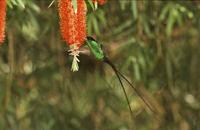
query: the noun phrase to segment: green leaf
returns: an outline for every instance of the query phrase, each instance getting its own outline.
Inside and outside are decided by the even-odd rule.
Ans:
[[[87,1],[93,10],[95,10],[95,7],[92,1],[93,0],[89,0]]]
[[[136,0],[132,0],[131,3],[131,8],[134,20],[137,19],[138,15],[137,8],[137,1]]]
[[[98,25],[97,18],[95,16],[92,20],[94,29],[96,35],[100,35],[100,33]]]
[[[167,20],[167,24],[166,31],[167,36],[170,36],[172,32],[175,22],[175,17],[174,13],[175,9],[174,9],[169,12],[169,16]]]
[[[25,9],[25,5],[23,0],[16,0],[18,4],[18,6],[22,8],[23,9]]]

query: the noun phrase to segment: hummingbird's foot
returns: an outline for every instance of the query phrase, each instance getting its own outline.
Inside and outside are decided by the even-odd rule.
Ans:
[[[73,60],[72,64],[71,69],[73,72],[78,71],[79,68],[78,63],[79,62],[81,61],[78,59],[78,58],[80,51],[77,49],[79,49],[76,44],[74,44],[70,46],[70,50],[69,51],[67,51],[71,53],[69,55],[73,56]]]

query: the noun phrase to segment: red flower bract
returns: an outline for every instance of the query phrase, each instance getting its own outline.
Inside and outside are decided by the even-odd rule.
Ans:
[[[105,4],[107,0],[92,0],[94,3],[97,2],[101,5]]]
[[[5,25],[6,11],[6,0],[0,0],[0,44],[4,41],[5,33]]]
[[[101,5],[105,4],[107,0],[98,0],[98,3]]]

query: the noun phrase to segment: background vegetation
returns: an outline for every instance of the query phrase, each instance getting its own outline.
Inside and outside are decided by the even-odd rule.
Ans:
[[[199,56],[200,58],[200,2],[191,0],[186,1],[176,0],[171,1],[125,0],[109,0],[105,5],[99,6],[95,12],[88,2],[88,34],[96,37],[106,48],[111,59],[120,70],[141,92],[144,96],[156,109],[156,113],[152,113],[137,96],[126,84],[128,94],[134,113],[134,121],[131,120],[129,110],[123,93],[115,76],[110,67],[102,63],[97,62],[92,56],[85,55],[81,55],[80,70],[76,73],[70,72],[71,59],[67,53],[67,46],[60,36],[59,27],[59,22],[56,2],[48,9],[51,0],[8,0],[6,41],[0,48],[0,130],[128,130],[132,129],[141,130],[196,130],[200,129],[200,71],[199,67],[200,63]]]

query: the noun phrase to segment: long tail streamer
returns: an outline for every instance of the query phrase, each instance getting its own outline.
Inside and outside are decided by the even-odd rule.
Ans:
[[[129,109],[132,117],[133,119],[133,113],[132,109],[130,105],[130,100],[129,102],[128,96],[126,92],[125,88],[123,84],[119,74],[118,75],[118,71],[114,65],[114,64],[111,63],[109,59],[108,61],[108,58],[105,58],[104,61],[105,63],[109,64],[115,73],[122,87],[126,100],[128,104]]]
[[[130,102],[127,95],[121,79],[120,76],[127,82],[136,93],[142,100],[149,109],[154,113],[155,113],[155,109],[153,109],[151,105],[147,102],[139,91],[139,90],[136,89],[133,85],[122,73],[118,71],[113,63],[106,57],[104,58],[104,62],[111,66],[111,67],[114,71],[119,80],[119,81],[121,85],[127,101],[131,114],[133,117],[133,113],[130,105]]]

